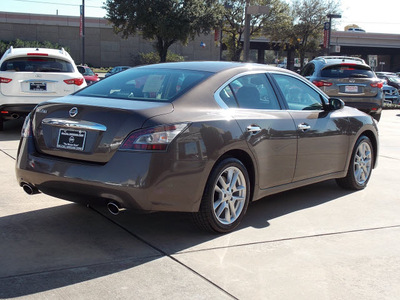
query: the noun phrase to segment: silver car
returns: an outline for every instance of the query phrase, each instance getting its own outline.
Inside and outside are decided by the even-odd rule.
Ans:
[[[381,80],[377,77],[370,67],[362,59],[354,57],[336,56],[323,56],[315,58],[311,61],[301,70],[301,74],[308,79],[323,91],[330,97],[337,97],[343,100],[346,105],[354,107],[371,115],[378,121],[380,120],[384,97],[382,90],[383,84]]]

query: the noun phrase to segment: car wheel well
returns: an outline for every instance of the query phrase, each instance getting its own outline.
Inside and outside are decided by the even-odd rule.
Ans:
[[[249,176],[250,182],[250,202],[252,201],[254,193],[255,181],[255,169],[254,164],[252,159],[248,153],[242,150],[236,149],[238,150],[232,150],[227,152],[218,159],[215,163],[216,166],[220,161],[221,161],[227,158],[235,158],[241,161],[246,168]]]
[[[373,168],[374,168],[376,164],[377,158],[378,152],[377,154],[378,148],[377,141],[375,136],[372,131],[369,131],[369,130],[360,134],[361,137],[362,135],[367,136],[370,140],[372,144],[374,156],[373,159]]]

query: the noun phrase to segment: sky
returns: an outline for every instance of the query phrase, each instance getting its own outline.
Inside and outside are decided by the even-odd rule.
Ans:
[[[342,19],[333,19],[332,27],[338,30],[344,30],[345,25],[355,24],[362,28],[368,32],[400,34],[400,0],[383,0],[379,1],[373,0],[341,0],[341,9]],[[79,10],[83,0],[0,0],[0,11],[42,14],[79,16]],[[106,12],[102,7],[105,0],[85,0],[85,15],[88,17],[104,17]],[[292,0],[285,0],[289,2]]]

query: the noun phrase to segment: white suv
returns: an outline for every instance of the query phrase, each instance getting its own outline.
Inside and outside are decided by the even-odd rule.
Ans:
[[[40,102],[70,94],[86,86],[86,83],[83,76],[78,70],[71,56],[62,48],[61,50],[42,48],[16,48],[10,47],[4,54],[0,61],[0,130],[3,130],[3,122],[9,119],[13,119],[25,116]]]

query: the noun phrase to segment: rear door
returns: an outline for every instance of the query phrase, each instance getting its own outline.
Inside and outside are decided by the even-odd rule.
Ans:
[[[217,92],[217,97],[225,103],[231,110],[232,115],[238,123],[257,162],[259,188],[264,189],[289,183],[292,181],[295,169],[297,144],[297,133],[294,124],[290,115],[286,110],[282,110],[275,93],[266,76],[263,72],[254,74],[243,75],[233,79],[229,84]]]

